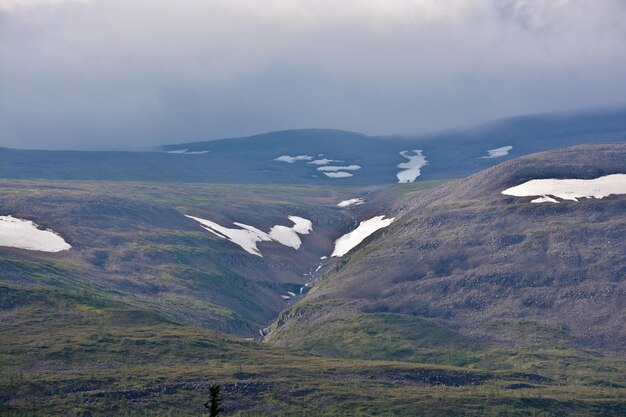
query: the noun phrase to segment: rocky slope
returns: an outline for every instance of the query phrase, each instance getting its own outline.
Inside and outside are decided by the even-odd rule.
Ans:
[[[358,356],[360,347],[341,345],[349,335],[345,332],[332,332],[333,327],[352,328],[351,332],[364,331],[362,326],[375,326],[368,331],[381,334],[390,331],[389,319],[378,321],[381,314],[395,316],[400,321],[422,320],[477,340],[519,345],[580,346],[623,352],[626,348],[626,195],[532,205],[532,197],[502,196],[501,191],[531,179],[550,178],[574,178],[589,179],[613,173],[626,173],[626,144],[580,145],[563,150],[536,154],[503,163],[467,178],[404,199],[383,213],[398,218],[391,226],[375,234],[343,258],[335,259],[325,269],[322,277],[305,299],[282,314],[268,340],[276,344],[305,347],[315,352],[316,342],[332,333],[336,350],[333,355]],[[382,213],[388,195],[381,193],[379,200],[354,208],[361,218]],[[402,344],[413,335],[394,324],[395,343]]]

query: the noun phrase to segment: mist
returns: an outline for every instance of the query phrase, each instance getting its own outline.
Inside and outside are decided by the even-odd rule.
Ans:
[[[240,136],[282,129],[317,127],[345,129],[371,134],[415,133],[468,125],[511,115],[626,105],[626,2],[619,0],[380,0],[312,1],[298,0],[242,1],[222,0],[151,1],[133,0],[0,0],[0,147],[48,149],[138,149],[160,144]]]

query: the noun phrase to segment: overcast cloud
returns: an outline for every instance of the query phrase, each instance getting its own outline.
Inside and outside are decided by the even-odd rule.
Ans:
[[[289,128],[328,127],[359,131],[372,134],[420,132],[467,124],[517,114],[624,105],[626,101],[626,0],[223,0],[0,0],[0,146],[57,149],[113,149],[229,137]]]

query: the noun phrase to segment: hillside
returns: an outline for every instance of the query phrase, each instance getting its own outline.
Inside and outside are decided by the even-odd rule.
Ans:
[[[467,346],[472,343],[494,343],[504,346],[526,347],[591,348],[606,352],[624,352],[626,336],[626,268],[625,223],[626,196],[611,196],[601,199],[562,200],[558,203],[531,204],[532,197],[511,197],[500,193],[504,190],[532,179],[549,178],[572,178],[589,179],[615,173],[626,173],[626,145],[587,145],[532,155],[501,164],[469,177],[399,200],[383,212],[389,191],[381,192],[377,201],[353,208],[360,220],[383,213],[397,218],[390,226],[374,235],[350,253],[329,263],[307,297],[283,313],[269,338],[272,343],[304,348],[312,352],[334,356],[421,360],[419,342],[412,340],[420,330],[441,335],[429,346]],[[360,334],[378,335],[380,342],[401,348],[391,349],[357,341]]]
[[[545,376],[547,368],[541,374],[513,369],[499,371],[394,362],[330,359],[231,337],[202,328],[169,322],[167,317],[145,311],[132,305],[114,301],[104,295],[65,294],[61,291],[40,292],[19,306],[7,304],[2,290],[0,302],[0,415],[9,417],[42,416],[120,416],[166,415],[176,417],[202,415],[210,384],[222,384],[225,415],[256,417],[273,415],[306,416],[385,416],[418,414],[425,416],[524,416],[533,413],[546,416],[581,415],[602,417],[623,415],[624,365],[591,356],[569,356],[566,361],[544,360],[558,379]],[[519,361],[525,365],[536,360]]]
[[[309,279],[308,274],[317,267],[319,258],[331,251],[334,238],[352,223],[351,215],[335,207],[337,202],[352,194],[354,190],[284,186],[240,186],[179,184],[175,187],[152,183],[41,181],[0,181],[0,213],[33,221],[60,234],[71,246],[70,250],[51,253],[4,247],[0,248],[0,286],[10,290],[6,303],[19,305],[37,294],[51,288],[62,293],[80,291],[91,296],[131,303],[175,321],[251,337],[273,320],[288,302],[280,296],[299,290]],[[296,249],[274,242],[259,242],[263,257],[250,255],[235,244],[212,234],[186,215],[200,216],[230,227],[237,221],[267,231],[274,225],[290,226],[289,216],[300,216],[313,222],[313,230],[307,235],[300,235],[302,247]]]
[[[529,204],[530,197],[503,196],[501,190],[532,178],[564,177],[589,178],[624,171],[625,144],[583,146],[516,159],[456,182],[426,181],[387,187],[332,187],[84,181],[0,180],[0,214],[34,221],[41,227],[58,233],[72,248],[53,253],[0,247],[0,416],[70,416],[167,414],[173,416],[199,415],[211,383],[223,384],[226,410],[229,415],[384,416],[416,414],[427,416],[623,415],[626,366],[623,355],[624,272],[624,196],[547,205]],[[331,254],[335,239],[353,229],[356,222],[383,213],[397,219],[341,258],[320,259]],[[290,239],[257,240],[257,253],[218,232],[257,237],[290,227],[289,215],[312,221],[312,231],[298,234],[302,246],[289,247]],[[278,318],[264,344],[255,340],[260,329]],[[337,203],[359,196],[365,203],[340,209]],[[213,233],[187,215],[215,223]],[[313,280],[313,290],[291,296]]]

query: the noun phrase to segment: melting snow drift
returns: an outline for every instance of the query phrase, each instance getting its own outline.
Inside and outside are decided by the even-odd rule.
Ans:
[[[187,149],[179,149],[181,150],[177,150],[167,151],[167,153],[174,154],[188,154],[186,155],[193,154],[205,154],[211,151],[207,150],[201,151],[191,151]]]
[[[317,159],[310,162],[308,162],[308,164],[319,165],[326,165],[332,162],[341,162],[343,161],[334,160],[326,158],[321,158],[323,159]]]
[[[291,156],[287,155],[283,155],[276,158],[275,157],[275,161],[279,161],[284,162],[291,164],[295,163],[296,161],[307,160],[312,160],[313,158],[312,156],[306,155]]]
[[[496,158],[506,156],[513,148],[513,146],[505,146],[499,148],[487,150],[488,154],[488,156],[484,156],[481,158],[485,159]]]
[[[50,230],[40,230],[34,222],[17,218],[10,216],[0,216],[0,246],[47,252],[58,252],[70,249],[72,246],[65,242],[62,237]]]
[[[322,171],[352,171],[361,169],[361,166],[357,165],[350,165],[348,166],[324,166],[317,168],[317,170]]]
[[[240,229],[229,229],[209,220],[187,215],[185,216],[197,221],[206,230],[223,239],[226,239],[238,245],[248,253],[262,257],[261,253],[257,247],[257,243],[263,241],[275,241],[283,245],[297,249],[301,246],[301,241],[298,234],[309,234],[313,228],[310,220],[295,216],[288,216],[289,220],[295,224],[291,227],[277,225],[272,227],[268,234],[252,226],[235,222],[234,224]]]
[[[315,158],[309,155],[300,155],[294,156],[286,155],[282,155],[274,159],[276,161],[286,162],[287,163],[292,164],[298,161],[310,161],[306,164],[317,165],[317,170],[322,171],[327,178],[342,178],[353,177],[352,173],[345,171],[355,171],[361,169],[361,166],[357,165],[339,166],[330,166],[329,163],[334,163],[342,162],[344,161],[330,159],[323,157],[323,154],[320,154]],[[318,177],[315,174],[314,177]]]
[[[338,172],[324,172],[325,175],[330,178],[343,178],[352,177],[353,175],[352,173],[340,171]]]
[[[536,196],[541,196],[530,203],[543,203],[547,202],[558,203],[557,198],[564,200],[578,201],[578,198],[592,198],[601,199],[610,195],[615,195],[626,194],[626,174],[613,174],[589,180],[579,179],[537,179],[528,181],[520,185],[502,191],[502,194],[519,197]]]
[[[549,202],[554,203],[558,203],[560,202],[551,197],[547,196],[544,196],[531,200],[531,203],[540,203]]]
[[[383,214],[364,221],[362,221],[356,229],[349,233],[344,235],[335,241],[335,248],[330,257],[342,257],[358,245],[369,236],[378,230],[387,227],[393,222],[394,218],[385,219]]]
[[[332,178],[345,178],[353,176],[353,174],[349,172],[344,171],[355,171],[361,169],[361,166],[357,165],[350,165],[348,166],[322,166],[317,168],[318,171],[322,171],[327,177]]]
[[[341,208],[345,208],[349,207],[353,205],[359,205],[364,204],[364,200],[361,198],[352,198],[354,199],[344,200],[337,204],[337,206]]]
[[[413,150],[414,155],[411,155],[411,151],[403,151],[399,154],[409,160],[403,163],[398,164],[397,167],[403,169],[403,170],[397,173],[398,183],[410,183],[414,181],[421,173],[420,169],[428,163],[428,162],[423,155],[421,150]]]
[[[284,245],[298,250],[301,245],[301,241],[298,234],[309,234],[312,229],[312,223],[310,220],[295,216],[291,216],[287,217],[294,223],[294,226],[290,227],[279,225],[272,227],[269,234],[272,239]]]

